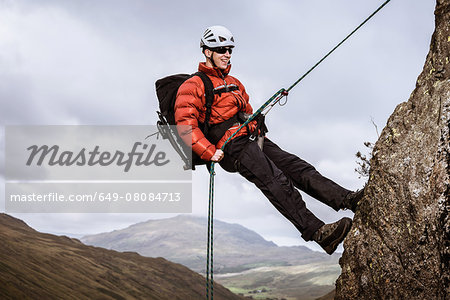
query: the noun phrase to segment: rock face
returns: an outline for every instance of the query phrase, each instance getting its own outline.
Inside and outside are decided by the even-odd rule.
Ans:
[[[344,244],[345,250],[340,262],[342,269],[342,273],[337,282],[336,299],[450,299],[449,281],[450,277],[450,223],[449,218],[450,196],[450,148],[449,144],[450,116],[450,0],[437,0],[435,12],[435,31],[432,37],[430,49],[424,68],[417,81],[416,87],[408,101],[397,106],[382,132],[373,150],[370,176],[365,195],[354,218],[354,224]]]

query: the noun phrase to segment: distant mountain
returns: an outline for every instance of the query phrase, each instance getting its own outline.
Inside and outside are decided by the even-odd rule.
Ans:
[[[188,215],[180,215],[173,218],[157,220],[151,220],[133,225],[127,228],[106,233],[86,236],[81,239],[84,243],[121,251],[135,251],[145,256],[156,257],[160,256],[172,261],[180,263],[198,272],[204,272],[206,259],[206,239],[207,219]],[[254,268],[259,265],[265,265],[282,266],[297,265],[321,262],[337,262],[338,257],[320,253],[303,246],[289,247],[279,247],[272,242],[267,241],[258,234],[240,225],[227,223],[214,219],[214,255],[215,273],[239,272]]]
[[[267,241],[255,232],[240,225],[214,220],[214,268],[215,280],[228,288],[235,293],[260,299],[295,299],[308,300],[315,299],[333,290],[335,281],[341,272],[338,263],[339,255],[330,256],[326,254],[313,251],[306,247],[299,246],[293,247],[280,247],[272,242]],[[83,237],[82,241],[89,244],[122,251],[135,251],[145,256],[156,257],[160,256],[172,261],[180,263],[200,273],[205,272],[207,223],[207,219],[188,215],[181,215],[173,218],[158,220],[153,220],[136,224],[124,229],[100,234]]]
[[[0,299],[181,299],[203,299],[205,295],[205,278],[181,265],[172,263],[162,258],[153,258],[143,257],[134,252],[123,253],[85,245],[78,240],[66,237],[40,233],[27,226],[24,222],[5,214],[0,214]],[[214,299],[243,299],[216,283],[214,287]]]

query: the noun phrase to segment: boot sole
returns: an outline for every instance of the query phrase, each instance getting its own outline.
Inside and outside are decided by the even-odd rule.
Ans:
[[[337,237],[333,237],[333,239],[328,246],[323,247],[323,248],[326,252],[326,253],[330,255],[334,253],[338,246],[345,238],[351,228],[352,224],[352,219],[348,218],[344,218],[339,221],[339,224],[335,231],[336,232],[340,231],[340,233]],[[326,240],[322,242],[326,244]]]

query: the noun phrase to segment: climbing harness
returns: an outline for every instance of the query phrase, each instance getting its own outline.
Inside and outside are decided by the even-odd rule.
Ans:
[[[381,5],[369,16],[340,42],[324,56],[287,89],[282,88],[278,91],[269,99],[255,112],[226,140],[221,149],[223,151],[228,142],[243,128],[260,114],[264,116],[284,97],[287,97],[291,89],[292,89],[309,74],[321,63],[368,21],[383,8],[383,7],[392,0],[387,0]],[[213,299],[213,287],[214,283],[213,276],[213,218],[214,192],[214,182],[215,170],[214,172],[215,162],[212,162],[209,169],[210,173],[209,196],[208,210],[207,249],[206,278],[206,299]]]

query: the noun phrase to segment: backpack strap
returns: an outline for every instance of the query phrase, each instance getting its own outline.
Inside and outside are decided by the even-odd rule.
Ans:
[[[205,103],[206,111],[204,125],[203,132],[205,136],[209,133],[208,132],[210,125],[209,123],[211,115],[211,110],[212,104],[214,100],[214,96],[213,89],[214,89],[213,84],[211,80],[204,72],[199,71],[195,73],[192,75],[200,77],[204,85],[205,93]]]

